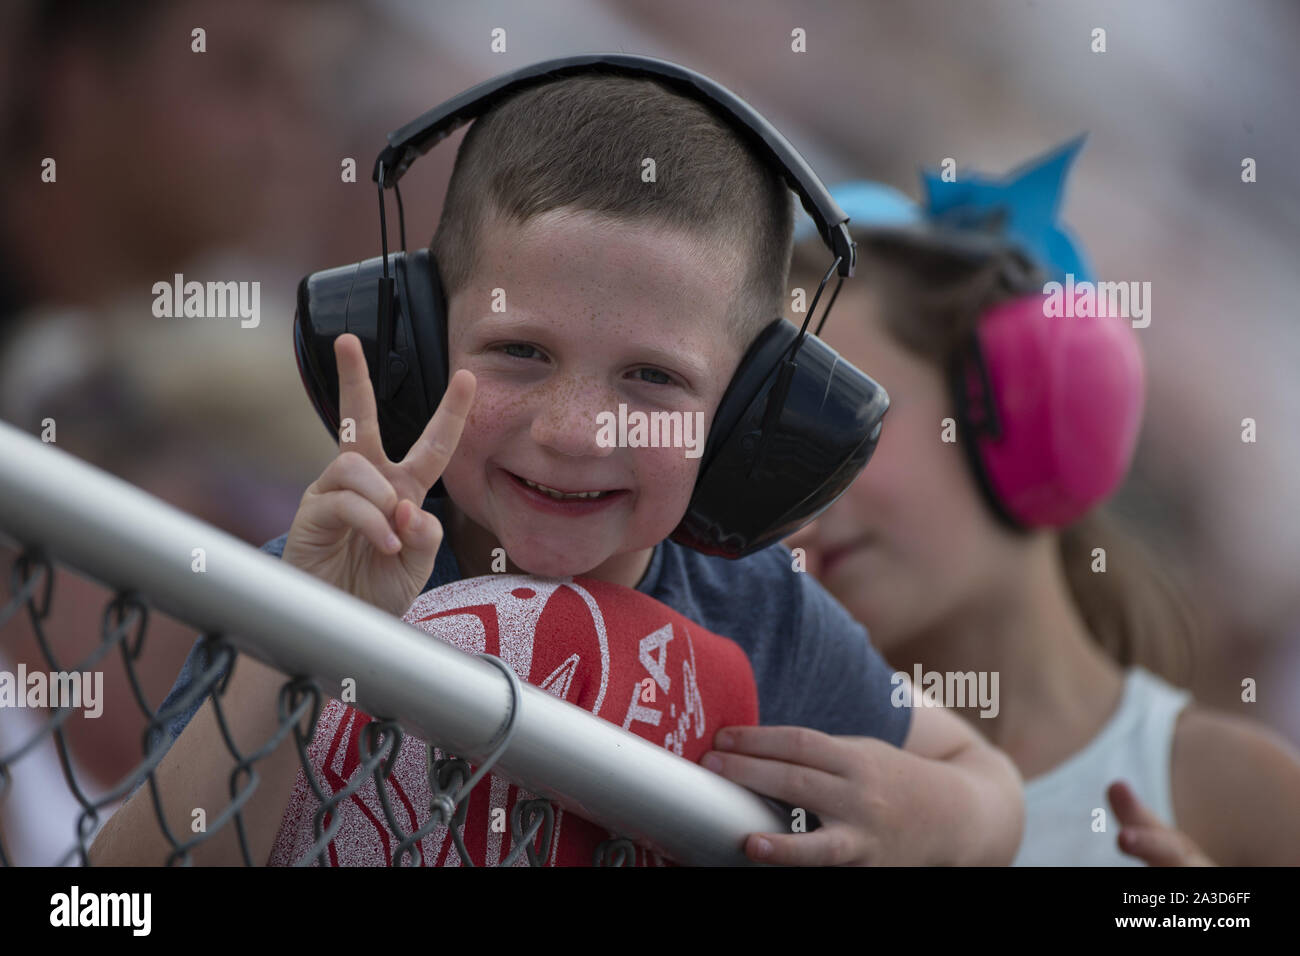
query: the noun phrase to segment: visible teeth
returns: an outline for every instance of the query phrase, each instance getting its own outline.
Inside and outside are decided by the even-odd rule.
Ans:
[[[526,485],[540,491],[558,500],[592,499],[601,497],[608,493],[599,491],[572,493],[564,493],[524,478],[520,478]]]

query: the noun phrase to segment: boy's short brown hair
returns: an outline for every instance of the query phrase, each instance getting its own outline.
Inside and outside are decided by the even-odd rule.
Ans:
[[[762,328],[781,315],[794,231],[792,195],[779,173],[705,104],[675,93],[654,80],[593,74],[553,81],[517,93],[472,123],[459,150],[442,213],[430,247],[449,299],[467,283],[475,267],[480,230],[491,221],[520,223],[563,206],[672,228],[718,242],[745,266],[727,313],[729,332],[744,349]],[[642,181],[643,160],[655,160],[655,182]]]

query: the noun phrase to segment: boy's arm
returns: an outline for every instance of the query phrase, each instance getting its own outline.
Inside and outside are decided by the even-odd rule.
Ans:
[[[208,827],[231,802],[229,783],[234,764],[218,725],[210,696],[167,752],[155,773],[169,828],[180,843],[193,839],[194,809],[203,809]],[[279,727],[278,693],[288,678],[251,657],[239,657],[222,700],[223,712],[236,746],[244,754],[261,748]],[[163,865],[172,848],[159,827],[151,790],[147,785],[139,787],[102,828],[89,852],[90,865],[127,866]],[[292,733],[288,734],[273,753],[253,764],[259,778],[257,787],[241,811],[253,864],[265,864],[290,796],[299,763]],[[189,852],[196,865],[240,865],[244,862],[233,820]],[[249,779],[241,774],[239,787],[246,787]]]
[[[154,774],[173,835],[182,843],[193,837],[191,814],[182,817],[179,808],[204,808],[208,827],[230,802],[229,778],[234,766],[216,720],[211,691],[184,709],[182,703],[200,681],[210,686],[225,677],[225,669],[214,669],[200,638],[195,642],[173,686],[157,712],[174,714],[161,730],[168,750]],[[100,831],[89,851],[91,865],[163,865],[172,848],[159,827],[148,780],[140,782]],[[238,655],[230,683],[222,700],[227,723],[244,753],[253,753],[267,741],[278,723],[266,725],[263,737],[256,738],[258,714],[269,703],[275,716],[279,689],[288,679],[246,655]],[[190,852],[196,863],[241,864],[242,859],[232,823],[219,835]],[[269,770],[276,762],[283,763],[284,750],[281,746],[270,760],[255,763],[261,782],[285,776]],[[280,559],[287,534],[261,545],[260,551]],[[251,846],[254,862],[260,862],[255,841]],[[261,803],[259,798],[250,809],[255,816]],[[252,709],[243,703],[252,692]],[[244,820],[247,828],[250,818],[246,809]],[[291,736],[288,741],[290,753],[294,752]],[[260,672],[266,681],[255,680]]]
[[[1024,803],[1020,776],[1010,759],[987,743],[957,715],[937,707],[917,707],[902,750],[876,738],[834,736],[800,727],[730,727],[719,731],[714,744],[718,751],[705,757],[706,765],[737,783],[817,815],[824,825],[809,833],[751,834],[745,847],[752,860],[787,865],[920,865],[953,864],[1006,865],[1014,859],[1024,827]]]
[[[981,865],[1009,865],[1015,857],[1024,831],[1025,809],[1022,777],[1010,757],[987,742],[967,721],[948,709],[923,707],[914,709],[911,728],[903,750],[929,762],[936,788],[952,787],[952,805],[942,818],[955,824],[935,829],[940,842],[930,850],[941,862]],[[941,801],[944,794],[932,794],[933,799]]]

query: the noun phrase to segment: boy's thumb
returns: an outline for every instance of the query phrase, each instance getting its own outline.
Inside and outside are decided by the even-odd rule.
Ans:
[[[400,536],[405,547],[411,547],[419,551],[427,550],[434,544],[435,530],[438,524],[434,516],[424,513],[422,509],[408,499],[404,499],[399,505],[398,523]],[[401,509],[408,509],[408,514],[403,524],[400,513]]]
[[[440,526],[435,516],[425,513],[407,500],[400,502],[396,517],[396,522],[402,547],[398,555],[401,565],[417,588],[411,599],[422,591],[435,566],[437,550],[442,538],[436,533]]]

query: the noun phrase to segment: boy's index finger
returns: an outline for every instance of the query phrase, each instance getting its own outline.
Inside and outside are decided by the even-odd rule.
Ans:
[[[401,465],[427,493],[439,480],[459,442],[471,408],[476,388],[476,380],[471,372],[462,368],[453,375],[438,407],[421,435],[413,445]]]
[[[339,382],[340,422],[340,451],[355,450],[374,464],[380,464],[387,461],[382,444],[377,416],[377,406],[361,342],[354,334],[346,333],[337,337],[334,343]]]

